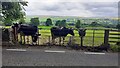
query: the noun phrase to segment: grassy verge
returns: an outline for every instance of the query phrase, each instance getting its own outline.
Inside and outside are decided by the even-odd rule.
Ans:
[[[118,45],[111,45],[111,50],[114,52],[120,52],[120,46]]]

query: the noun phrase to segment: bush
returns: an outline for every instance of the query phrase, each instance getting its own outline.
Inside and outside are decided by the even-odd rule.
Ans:
[[[49,18],[47,19],[45,24],[47,25],[45,26],[51,26],[52,24],[52,19]]]
[[[79,20],[78,19],[76,23],[75,24],[76,29],[77,28],[81,28],[81,21]]]
[[[12,21],[8,19],[4,21],[4,25],[7,26],[11,26],[12,25]]]
[[[116,45],[111,45],[111,50],[114,52],[120,52],[120,46]]]
[[[31,20],[31,24],[32,24],[36,26],[40,25],[39,24],[39,18],[38,17],[34,18],[31,18],[30,22]]]
[[[120,29],[120,24],[117,24],[116,27],[118,29]]]

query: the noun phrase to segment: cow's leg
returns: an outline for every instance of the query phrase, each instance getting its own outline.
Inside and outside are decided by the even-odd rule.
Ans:
[[[53,46],[55,43],[55,39],[56,38],[52,37],[52,42]]]
[[[18,34],[16,30],[16,43],[18,40]]]
[[[25,35],[23,35],[23,44],[25,44]]]
[[[32,41],[34,45],[36,44],[37,40],[37,36],[32,36]]]
[[[20,32],[20,44],[22,44],[22,36]]]
[[[35,37],[31,36],[32,38],[32,45],[34,45],[34,40],[33,42],[34,38]]]
[[[29,36],[27,36],[27,44],[29,44]]]
[[[61,37],[59,37],[59,45],[61,45]]]
[[[55,43],[55,41],[56,37],[54,36],[52,36],[52,45],[56,44]]]
[[[16,34],[12,33],[12,42],[15,43],[15,35]]]
[[[63,36],[63,46],[64,44],[65,36],[64,38]]]

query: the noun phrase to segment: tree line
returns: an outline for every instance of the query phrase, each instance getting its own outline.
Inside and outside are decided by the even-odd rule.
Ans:
[[[57,20],[54,25],[54,26],[63,27],[70,26],[74,26],[76,28],[80,28],[89,27],[87,26],[92,27],[101,27],[99,26],[109,28],[115,28],[120,29],[120,24],[116,25],[106,24],[108,25],[99,24],[98,22],[94,22],[94,21],[90,23],[92,24],[86,24],[81,22],[81,20],[76,20],[75,22],[71,23],[66,23],[68,22],[64,19],[62,20]],[[39,17],[35,18],[31,18],[31,24],[35,25],[39,25],[40,24]],[[47,18],[45,22],[44,23],[45,26],[53,26],[53,23],[51,18]]]

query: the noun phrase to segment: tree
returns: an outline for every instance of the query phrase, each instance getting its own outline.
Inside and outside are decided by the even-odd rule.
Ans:
[[[117,24],[116,27],[118,29],[120,29],[120,24]]]
[[[26,7],[28,2],[16,0],[16,2],[13,2],[9,0],[9,2],[2,2],[2,9],[1,13],[2,11],[2,16],[4,19],[5,22],[7,20],[12,21],[16,21],[24,17],[25,16],[25,12],[23,10],[25,5]]]
[[[59,20],[57,22],[56,20],[55,26],[64,27],[66,27],[66,20],[61,20],[63,21]]]
[[[61,21],[59,19],[57,22],[56,20],[55,26],[60,26]]]
[[[76,24],[75,25],[76,28],[80,28],[81,27],[81,23],[80,20],[77,20]]]
[[[46,21],[46,26],[48,26],[52,25],[52,21],[49,17]]]
[[[38,26],[40,21],[39,22],[39,18],[37,17],[35,18],[31,18],[30,22],[31,20],[31,24],[36,25],[34,26]]]
[[[89,25],[93,26],[97,26],[99,24],[97,22],[93,22]]]
[[[75,26],[75,24],[74,23],[70,23],[67,25],[71,26]]]
[[[66,20],[62,20],[60,24],[61,27],[66,27]]]
[[[26,23],[25,19],[23,18],[22,17],[19,21],[19,23]]]
[[[12,24],[12,20],[7,19],[4,21],[4,25],[7,26],[11,26]]]

